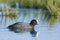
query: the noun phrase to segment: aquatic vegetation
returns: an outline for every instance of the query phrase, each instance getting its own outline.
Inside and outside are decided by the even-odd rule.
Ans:
[[[60,21],[60,9],[58,4],[57,4],[57,0],[49,0],[47,3],[47,8],[49,12],[48,14],[44,14],[47,16],[45,16],[49,22],[50,25],[52,26],[56,24],[56,23]],[[60,3],[60,1],[58,0],[59,2],[58,3]]]
[[[41,5],[41,1],[39,0],[39,3],[38,0],[20,0],[21,6],[24,8],[37,8],[41,6],[40,3]]]
[[[9,14],[8,16],[12,19],[17,19],[18,15],[18,10],[14,9],[12,9]]]
[[[12,20],[10,21],[17,21],[18,16],[18,12],[19,13],[17,9],[13,8],[8,8],[10,9],[6,8],[8,9],[4,8],[2,11],[2,12],[0,16],[2,17],[2,21],[4,17],[4,21],[5,25],[6,23],[8,19],[8,18]],[[2,23],[2,22],[1,21],[1,23]]]
[[[59,22],[60,19],[60,1],[59,0],[30,0],[27,2],[27,0],[26,1],[25,0],[22,0],[20,2],[23,3],[24,5],[23,5],[26,9],[27,7],[33,7],[33,8],[41,8],[45,10],[47,9],[48,12],[47,13],[44,13],[44,19],[46,19],[48,21],[49,25],[53,25],[56,24],[57,22]],[[24,2],[26,2],[24,3]],[[31,2],[31,3],[30,3]],[[25,4],[26,3],[26,4]]]
[[[25,2],[25,0],[20,1],[21,3],[25,4],[24,6],[27,5],[26,7],[30,6],[30,7],[33,7],[33,8],[41,8],[45,10],[47,10],[47,13],[43,13],[43,17],[42,18],[44,18],[44,20],[47,20],[48,21],[49,25],[53,26],[54,25],[58,22],[60,21],[60,0],[30,0],[29,2],[27,2],[27,0],[26,0],[26,4],[24,2]],[[29,4],[27,3],[32,2]],[[23,1],[24,1],[24,2]]]
[[[18,2],[19,4],[19,1],[21,5],[19,5],[23,8],[33,8],[38,9],[39,8],[40,9],[41,8],[48,11],[47,13],[43,13],[44,17],[43,15],[44,20],[47,20],[49,24],[49,25],[53,25],[60,21],[60,0],[14,0],[14,2]],[[10,2],[12,2],[11,0]]]

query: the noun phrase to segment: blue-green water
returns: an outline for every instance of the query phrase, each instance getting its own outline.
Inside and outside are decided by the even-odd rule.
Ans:
[[[4,15],[3,18],[1,15],[0,18],[0,40],[60,40],[60,27],[59,23],[56,24],[54,28],[50,29],[47,24],[47,21],[46,23],[41,20],[41,13],[46,12],[40,9],[35,10],[37,9],[20,9],[19,12],[18,16],[16,20],[14,19],[10,19],[8,16],[7,19]],[[37,39],[36,37],[32,37],[30,33],[29,32],[23,33],[14,33],[13,31],[9,31],[9,29],[7,27],[12,24],[18,22],[24,22],[28,23],[33,19],[37,19],[39,21],[40,25],[41,26],[37,25],[35,27],[35,31],[38,31],[39,33]],[[43,16],[42,15],[42,17],[43,17]]]

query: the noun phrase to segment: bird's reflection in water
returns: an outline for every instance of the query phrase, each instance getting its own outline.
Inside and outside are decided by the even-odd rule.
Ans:
[[[36,37],[37,33],[36,31],[33,31],[29,33],[33,36],[31,37]]]
[[[36,37],[37,33],[38,32],[35,33],[29,32],[32,37]],[[29,33],[27,32],[13,32],[16,33],[22,33],[20,34]]]

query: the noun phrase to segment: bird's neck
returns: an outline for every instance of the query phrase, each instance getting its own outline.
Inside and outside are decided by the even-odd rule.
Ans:
[[[31,23],[30,24],[33,28],[35,25]]]

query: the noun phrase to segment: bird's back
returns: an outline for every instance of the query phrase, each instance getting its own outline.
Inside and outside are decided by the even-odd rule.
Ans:
[[[27,32],[31,31],[33,27],[28,23],[19,22],[17,23],[16,23],[12,25],[11,24],[8,28],[13,31],[18,32]]]

